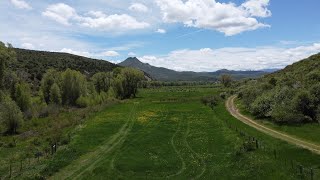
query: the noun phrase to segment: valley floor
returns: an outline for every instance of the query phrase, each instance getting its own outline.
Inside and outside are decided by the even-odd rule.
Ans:
[[[301,178],[308,179],[312,176],[315,180],[320,178],[320,156],[311,152],[266,135],[242,123],[229,114],[225,107],[224,100],[221,99],[218,105],[212,109],[200,103],[200,97],[211,95],[218,95],[222,90],[218,88],[206,87],[165,87],[163,88],[141,90],[137,98],[133,99],[108,107],[85,122],[71,139],[70,144],[60,148],[54,156],[42,163],[38,170],[33,170],[37,175],[53,179],[238,179],[296,179]],[[29,172],[23,172],[18,177],[32,177]]]

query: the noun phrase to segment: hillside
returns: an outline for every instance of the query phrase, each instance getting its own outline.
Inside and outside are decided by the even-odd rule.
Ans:
[[[218,80],[220,75],[224,74],[228,74],[232,75],[234,79],[252,78],[256,78],[269,73],[270,72],[264,71],[237,71],[221,70],[214,72],[194,72],[188,71],[180,72],[165,68],[161,67],[157,67],[150,65],[151,64],[141,62],[141,61],[134,57],[131,57],[120,63],[118,64],[121,66],[129,67],[133,67],[141,70],[147,73],[152,77],[157,80],[164,81],[214,81]]]
[[[161,67],[156,67],[151,65],[147,63],[142,62],[136,58],[129,58],[117,65],[128,67],[133,67],[141,70],[151,75],[154,79],[162,81],[193,81],[204,80],[213,81],[217,80],[215,76],[209,76],[205,74],[198,75],[200,74],[193,72],[179,72],[165,68]]]
[[[255,81],[246,81],[241,89],[240,96],[247,110],[259,118],[268,118],[273,121],[280,123],[297,123],[316,122],[320,122],[320,54],[317,54],[288,66],[284,69],[266,76]]]
[[[48,69],[53,68],[62,71],[68,68],[79,71],[87,75],[92,75],[98,72],[103,72],[110,71],[116,67],[118,67],[118,65],[109,62],[104,60],[100,60],[79,56],[66,53],[52,52],[39,51],[20,49],[15,49],[17,56],[17,62],[10,66],[15,71],[26,80],[33,83],[37,85],[42,78],[42,76],[46,71]]]

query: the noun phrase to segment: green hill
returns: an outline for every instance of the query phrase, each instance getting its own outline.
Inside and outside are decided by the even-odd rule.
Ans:
[[[89,76],[94,74],[98,72],[103,72],[110,71],[115,68],[120,66],[104,60],[100,60],[79,56],[66,53],[50,52],[29,50],[21,49],[15,49],[17,56],[17,60],[18,62],[11,65],[11,68],[19,74],[24,79],[33,84],[38,85],[43,75],[48,69],[52,68],[57,70],[62,71],[68,68],[79,71]]]
[[[286,67],[286,68],[280,71],[267,75],[264,77],[257,80],[250,81],[246,81],[241,88],[240,95],[246,108],[254,115],[261,118],[268,118],[279,123],[292,123],[315,122],[320,122],[320,54],[317,54],[310,57]]]

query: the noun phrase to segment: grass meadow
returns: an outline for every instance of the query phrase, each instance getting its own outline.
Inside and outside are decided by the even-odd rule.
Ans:
[[[36,164],[32,171],[27,169],[21,172],[17,177],[33,178],[35,173],[37,177],[49,177],[53,179],[238,179],[312,179],[320,179],[320,156],[268,136],[263,134],[233,118],[225,108],[223,99],[212,109],[202,104],[199,99],[204,96],[217,95],[224,90],[216,87],[165,87],[154,89],[141,89],[137,98],[109,106],[87,118],[85,122],[78,126],[73,132],[69,144],[60,147],[55,155]],[[251,143],[258,141],[257,147]],[[247,148],[248,144],[254,148]],[[0,148],[0,153],[5,153]]]

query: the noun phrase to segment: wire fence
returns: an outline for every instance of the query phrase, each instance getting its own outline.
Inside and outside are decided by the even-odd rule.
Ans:
[[[316,180],[320,179],[320,165],[315,165],[311,167],[307,167],[302,165],[303,164],[297,161],[292,158],[289,158],[285,156],[284,155],[285,152],[280,151],[275,148],[271,148],[268,144],[261,140],[247,133],[243,130],[230,123],[226,120],[225,123],[226,123],[228,128],[232,130],[237,132],[241,136],[244,138],[245,142],[240,148],[238,151],[239,152],[249,151],[254,150],[260,150],[264,151],[272,156],[284,167],[290,167],[290,172],[291,170],[292,174],[301,179],[305,179]]]

